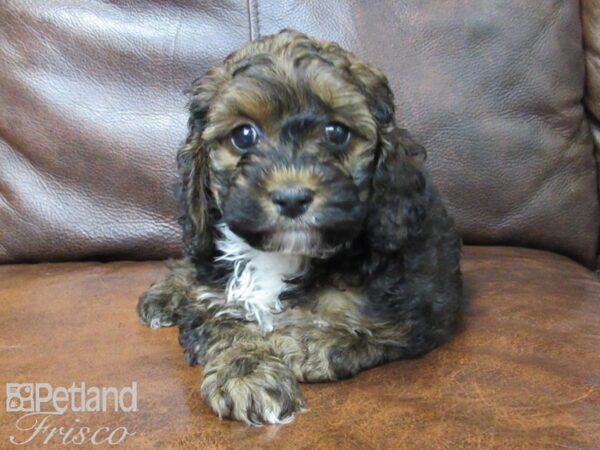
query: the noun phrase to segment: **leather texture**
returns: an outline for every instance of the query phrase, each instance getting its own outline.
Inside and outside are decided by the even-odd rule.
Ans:
[[[583,38],[585,51],[586,71],[585,105],[586,105],[595,146],[595,153],[598,169],[598,186],[600,194],[600,3],[594,0],[582,0],[582,20]],[[600,268],[600,248],[599,251],[597,267]]]
[[[447,344],[420,359],[395,362],[362,373],[344,382],[302,385],[309,409],[289,425],[254,428],[213,416],[199,396],[200,369],[187,367],[174,329],[151,330],[139,324],[135,311],[136,298],[165,268],[162,262],[67,263],[0,266],[0,386],[7,382],[47,382],[54,386],[66,386],[83,381],[89,386],[130,386],[135,380],[138,385],[138,413],[68,413],[51,419],[52,426],[86,425],[92,428],[125,426],[136,434],[114,448],[167,449],[246,449],[259,448],[314,449],[472,449],[596,449],[600,440],[600,352],[600,277],[568,259],[549,252],[514,248],[468,247],[462,265],[466,290],[471,304],[463,330]],[[0,435],[5,449],[8,435],[25,436],[14,427],[20,413],[8,413],[0,407]]]
[[[130,1],[113,3],[98,1],[65,1],[49,2],[0,0],[0,164],[0,261],[31,261],[112,258],[161,258],[179,253],[181,240],[172,188],[175,178],[175,153],[187,130],[186,98],[183,93],[191,81],[222,60],[232,49],[248,41],[246,2],[203,1],[199,2]]]
[[[591,0],[584,0],[581,2],[582,10],[582,20],[583,38],[585,50],[586,74],[586,87],[585,104],[590,112],[597,121],[600,116],[600,6],[597,1]]]
[[[385,2],[324,0],[316,3],[297,0],[180,1],[128,1],[117,2],[60,0],[51,2],[0,0],[0,241],[0,262],[125,258],[162,258],[180,251],[176,206],[171,195],[176,147],[185,137],[186,120],[184,87],[247,40],[291,26],[323,38],[334,39],[388,73],[398,102],[398,120],[428,147],[430,169],[467,243],[524,245],[559,251],[591,266],[595,260],[600,224],[596,168],[590,131],[583,110],[584,64],[579,3],[575,1],[541,1],[451,0],[442,7],[434,0]]]
[[[590,265],[594,262],[600,225],[598,207],[597,176],[589,127],[582,107],[584,71],[581,37],[580,10],[576,1],[482,1],[456,0],[444,2],[443,8],[436,0],[387,2],[384,7],[374,7],[378,2],[324,0],[319,2],[261,0],[257,2],[260,34],[277,32],[282,23],[339,42],[382,69],[389,77],[396,98],[398,122],[425,145],[429,155],[428,166],[466,242],[480,244],[514,244],[547,248],[574,256]]]

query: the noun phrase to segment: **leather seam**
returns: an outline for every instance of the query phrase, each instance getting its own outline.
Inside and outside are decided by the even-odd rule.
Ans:
[[[253,41],[260,37],[258,9],[258,0],[247,0],[247,4],[249,25],[249,37],[250,41]]]
[[[254,10],[255,15],[256,29],[256,38],[260,38],[261,37],[260,26],[260,20],[259,9],[258,4],[259,0],[254,0],[254,3],[253,1],[255,12]]]
[[[596,175],[596,190],[598,203],[600,206],[600,148],[597,143],[592,130],[593,127],[600,128],[600,122],[585,102],[582,102],[585,118],[588,121],[590,137],[592,142],[592,156],[595,163]],[[600,227],[597,234],[597,240],[595,256],[596,256],[595,266],[594,268],[596,272],[600,274]]]

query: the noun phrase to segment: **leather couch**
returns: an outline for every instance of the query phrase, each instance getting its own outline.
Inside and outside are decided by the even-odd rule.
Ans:
[[[7,383],[48,383],[52,385],[127,386],[137,382],[138,412],[74,413],[51,417],[53,427],[126,427],[130,433],[121,448],[582,448],[600,447],[600,279],[597,271],[600,228],[598,166],[600,139],[600,9],[594,0],[555,0],[344,1],[257,0],[141,1],[0,0],[0,389]],[[241,44],[289,26],[340,43],[387,72],[396,96],[398,120],[428,149],[428,167],[458,225],[466,245],[462,268],[470,306],[464,327],[452,341],[420,359],[394,362],[339,383],[304,385],[308,410],[289,425],[254,428],[214,417],[199,397],[199,369],[187,367],[174,329],[150,330],[139,324],[134,310],[139,294],[165,269],[164,260],[181,252],[176,205],[172,198],[175,151],[186,132],[185,86]],[[32,433],[17,428],[18,412],[0,409],[0,448]],[[51,437],[46,448],[61,447],[60,435]],[[42,447],[41,434],[28,444]]]

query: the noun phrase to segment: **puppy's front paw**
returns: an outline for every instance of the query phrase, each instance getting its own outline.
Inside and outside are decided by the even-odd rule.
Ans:
[[[301,412],[305,403],[298,383],[290,369],[271,353],[254,345],[238,345],[226,350],[207,364],[201,389],[202,397],[219,417],[227,417],[243,421],[251,425],[259,425],[267,423],[278,424],[290,422],[296,413]]]
[[[166,327],[174,325],[174,313],[175,309],[180,302],[180,299],[177,293],[170,292],[159,289],[152,285],[140,298],[137,307],[138,316],[144,324],[152,328],[157,328]]]

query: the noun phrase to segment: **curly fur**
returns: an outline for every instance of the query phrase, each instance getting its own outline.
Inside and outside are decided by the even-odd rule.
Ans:
[[[142,296],[137,309],[143,322],[153,327],[179,325],[180,340],[190,364],[205,364],[201,395],[217,414],[255,424],[288,422],[305,404],[297,381],[338,380],[393,359],[420,356],[446,341],[455,330],[464,307],[459,262],[461,244],[453,224],[423,167],[425,152],[395,121],[393,96],[384,74],[333,43],[318,41],[291,29],[244,46],[192,84],[188,136],[177,157],[180,182],[179,195],[186,257]],[[315,191],[315,202],[305,214],[292,220],[280,217],[268,199],[271,190],[293,183]],[[263,129],[263,140],[251,151],[239,154],[227,139],[243,118]],[[322,139],[320,130],[333,121],[342,121],[352,130],[352,139],[342,154]]]
[[[286,279],[301,276],[306,264],[306,258],[297,255],[265,252],[253,248],[230,230],[225,224],[221,224],[219,228],[222,238],[216,241],[216,246],[221,256],[216,257],[216,262],[225,262],[232,265],[233,269],[226,286],[225,291],[228,303],[241,303],[246,314],[242,317],[246,320],[258,322],[262,327],[269,331],[273,329],[273,315],[279,313],[283,310],[283,305],[279,297],[286,288]]]

